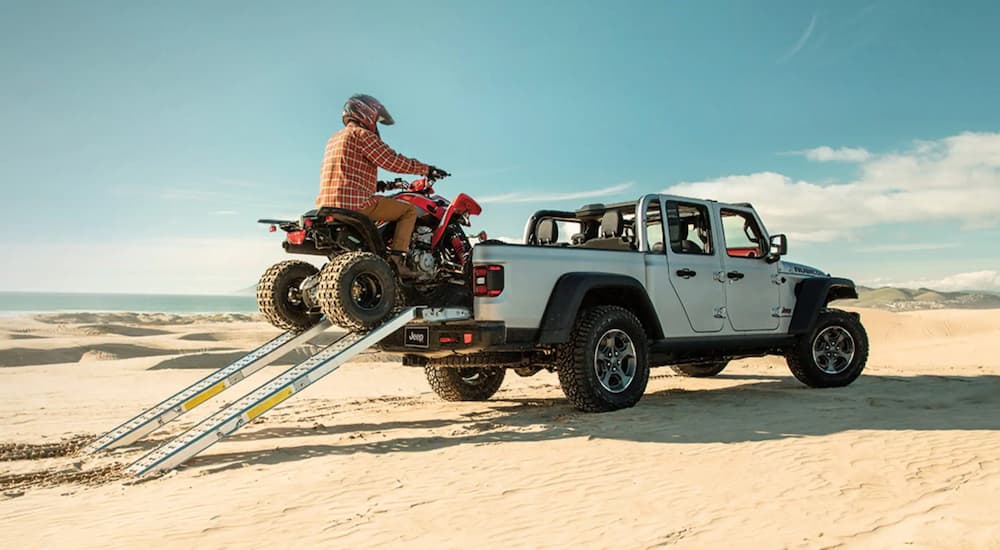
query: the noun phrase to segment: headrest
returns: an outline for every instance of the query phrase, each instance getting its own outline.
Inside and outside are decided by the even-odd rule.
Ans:
[[[558,241],[558,229],[556,221],[550,218],[539,221],[536,232],[536,237],[539,244],[551,244]]]
[[[618,211],[614,210],[609,210],[602,216],[601,223],[601,237],[617,237],[622,235],[624,228],[624,220]]]

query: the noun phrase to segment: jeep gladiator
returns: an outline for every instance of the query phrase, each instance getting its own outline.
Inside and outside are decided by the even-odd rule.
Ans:
[[[769,235],[752,204],[729,204],[676,196],[650,194],[628,203],[587,205],[575,211],[540,210],[528,218],[522,244],[486,240],[473,248],[470,284],[473,292],[472,320],[434,325],[413,324],[395,333],[381,344],[382,350],[403,354],[404,364],[424,367],[432,389],[448,400],[486,400],[498,390],[508,369],[526,377],[543,370],[555,371],[566,396],[580,410],[598,412],[634,406],[643,396],[651,367],[670,366],[681,375],[701,377],[717,375],[732,359],[769,355],[784,355],[794,377],[810,387],[847,386],[861,374],[868,356],[868,340],[858,314],[828,307],[833,300],[858,297],[852,280],[833,277],[817,269],[782,260],[788,249],[785,235]]]

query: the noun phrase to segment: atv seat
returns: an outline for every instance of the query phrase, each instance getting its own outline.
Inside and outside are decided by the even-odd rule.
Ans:
[[[374,221],[367,216],[353,210],[330,207],[323,207],[317,210],[311,210],[305,213],[302,218],[315,217],[323,219],[325,223],[343,225],[354,229],[358,236],[372,252],[380,252],[385,250],[385,245]]]
[[[312,210],[303,215],[304,217],[315,216],[320,218],[333,217],[332,221],[327,223],[335,223],[356,224],[369,225],[372,231],[376,231],[376,227],[374,221],[367,216],[353,210],[329,207],[324,207],[317,210]]]

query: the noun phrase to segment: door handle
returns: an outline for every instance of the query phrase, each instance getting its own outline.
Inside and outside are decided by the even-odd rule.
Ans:
[[[729,279],[732,280],[738,280],[744,278],[745,275],[743,273],[736,271],[731,271],[726,274]]]
[[[676,273],[679,277],[687,279],[696,276],[696,271],[687,268],[683,268],[676,271]]]

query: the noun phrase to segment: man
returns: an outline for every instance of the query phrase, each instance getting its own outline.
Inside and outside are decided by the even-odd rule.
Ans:
[[[395,122],[385,107],[371,95],[359,94],[347,99],[341,119],[345,127],[333,135],[327,143],[321,170],[320,192],[316,201],[317,207],[331,207],[354,210],[375,220],[396,222],[390,257],[400,274],[406,276],[414,275],[405,262],[417,215],[416,207],[408,203],[377,195],[377,169],[382,168],[391,172],[426,176],[434,180],[445,176],[445,171],[399,154],[382,141],[377,127],[378,123],[391,125]]]

